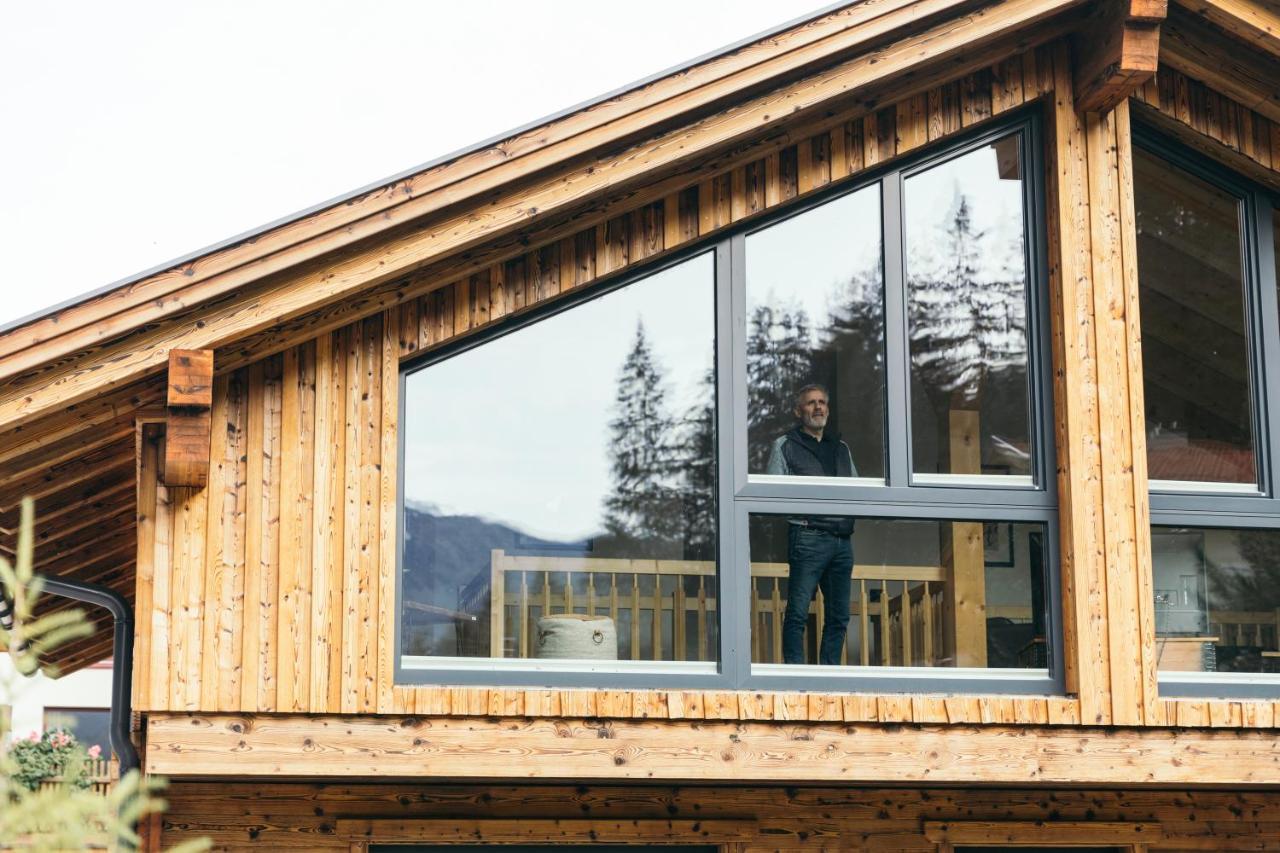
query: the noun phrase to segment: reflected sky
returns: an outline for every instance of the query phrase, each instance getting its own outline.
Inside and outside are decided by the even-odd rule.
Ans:
[[[904,198],[907,211],[906,230],[908,248],[906,260],[909,276],[928,274],[930,270],[948,266],[951,259],[944,255],[951,243],[947,233],[961,197],[967,199],[973,232],[981,235],[978,280],[1000,280],[1023,277],[1025,273],[1023,246],[1023,189],[1016,157],[1018,149],[1006,152],[1019,138],[1015,135],[995,144],[977,149],[937,167],[915,174],[905,182]],[[1001,164],[1001,154],[1009,161]]]
[[[881,258],[880,193],[877,184],[839,198],[750,235],[747,241],[747,289],[748,317],[759,304],[785,310],[803,309],[819,328],[847,297],[847,286],[852,274],[877,271]]]
[[[654,356],[666,375],[666,398],[670,413],[678,418],[690,413],[708,394],[705,378],[714,357],[714,254],[708,253],[408,375],[405,387],[404,491],[406,502],[445,515],[476,515],[542,538],[567,541],[590,537],[602,530],[603,502],[611,488],[609,441],[619,371],[635,340],[637,323],[642,322]]]

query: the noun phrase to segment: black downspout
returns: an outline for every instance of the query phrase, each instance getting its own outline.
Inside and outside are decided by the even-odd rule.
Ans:
[[[44,576],[43,591],[59,596],[102,607],[110,611],[114,619],[113,663],[110,738],[111,747],[118,759],[121,775],[139,767],[139,759],[130,736],[132,663],[134,626],[132,610],[126,600],[114,590],[96,584]]]

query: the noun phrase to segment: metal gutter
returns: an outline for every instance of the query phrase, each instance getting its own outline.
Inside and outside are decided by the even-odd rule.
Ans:
[[[714,59],[836,11],[855,4],[856,0],[839,0],[801,16],[585,101],[405,170],[383,179],[296,212],[71,298],[20,318],[0,324],[0,335],[48,315],[82,303],[225,248],[260,236],[274,229],[343,203],[421,172],[484,149],[530,130],[550,123]]]

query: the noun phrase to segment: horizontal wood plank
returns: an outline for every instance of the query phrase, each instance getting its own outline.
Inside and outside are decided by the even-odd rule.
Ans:
[[[851,724],[704,722],[696,726],[664,721],[609,721],[565,719],[520,720],[153,714],[147,719],[146,771],[177,777],[323,776],[372,779],[381,776],[429,778],[645,779],[854,783],[871,781],[912,783],[1053,784],[1256,784],[1274,782],[1280,762],[1280,739],[1264,732],[986,726],[932,726]],[[512,763],[513,750],[523,758]]]

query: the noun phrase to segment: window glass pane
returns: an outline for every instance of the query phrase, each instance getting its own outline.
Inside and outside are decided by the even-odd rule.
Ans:
[[[1047,545],[1044,523],[860,519],[837,516],[752,516],[750,522],[752,594],[752,658],[757,663],[812,663],[882,666],[1022,668],[1048,669],[1044,586]]]
[[[1280,673],[1280,531],[1181,527],[1154,527],[1152,533],[1153,571],[1158,668],[1165,671],[1207,671],[1251,673]]]
[[[714,660],[716,653],[716,564],[714,325],[714,259],[708,253],[412,373],[405,379],[402,650],[406,656],[484,657],[645,661]]]
[[[1027,277],[1026,267],[1023,175],[1019,136],[1015,134],[906,179],[904,190],[905,253],[911,372],[912,457],[916,474],[979,474],[1030,475],[1032,454],[1028,376]]]
[[[748,455],[750,473],[851,475],[882,478],[884,474],[884,328],[879,187],[875,186],[838,198],[746,237]],[[819,395],[827,402],[808,415],[810,434],[824,436],[825,444],[785,454],[777,442],[792,431],[798,439],[803,430],[796,414],[796,395],[811,384],[824,386],[808,394],[811,409]],[[834,468],[832,448],[849,464]],[[830,471],[812,454],[822,451]]]
[[[44,726],[46,731],[61,729],[71,732],[85,749],[96,745],[100,747],[104,755],[109,755],[111,751],[109,738],[110,724],[110,709],[90,709],[46,708],[44,712]]]
[[[1134,147],[1135,201],[1149,478],[1159,480],[1256,483],[1250,372],[1242,266],[1239,199],[1177,168],[1156,155]]]

